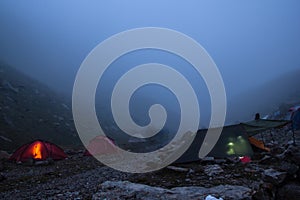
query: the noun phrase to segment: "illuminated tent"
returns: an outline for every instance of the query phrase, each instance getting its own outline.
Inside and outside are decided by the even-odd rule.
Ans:
[[[58,160],[65,159],[67,156],[61,148],[54,144],[46,141],[38,140],[36,140],[32,142],[24,145],[15,151],[9,159],[12,160],[19,162],[19,161],[24,162],[30,159],[39,160],[45,160],[50,158],[54,160]]]
[[[253,151],[245,131],[241,125],[234,125],[230,126],[224,126],[220,137],[216,144],[212,150],[207,156],[215,157],[217,158],[236,157],[249,156],[253,155]],[[198,156],[199,151],[205,137],[207,133],[207,129],[198,130],[194,140],[189,148],[175,163],[179,163],[190,162],[200,160]]]
[[[86,151],[84,154],[85,155],[102,155],[113,154],[118,152],[117,148],[112,140],[107,137],[103,136],[97,136],[90,141]]]

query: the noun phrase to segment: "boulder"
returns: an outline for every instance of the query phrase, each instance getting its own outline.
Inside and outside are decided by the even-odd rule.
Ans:
[[[255,200],[274,200],[275,198],[275,188],[273,184],[269,183],[264,183],[260,185],[258,190],[253,194],[252,199]]]
[[[199,187],[191,186],[193,187],[178,187],[170,189],[166,189],[159,187],[154,187],[142,184],[138,184],[125,181],[107,181],[101,184],[101,188],[98,192],[93,195],[93,200],[106,199],[141,199],[150,200],[161,199],[165,200],[170,199],[189,199],[193,200],[204,199],[208,196],[211,195],[217,198],[228,199],[251,199],[251,189],[241,186],[225,185],[221,185],[214,187],[209,188]]]
[[[281,184],[285,179],[287,175],[287,173],[286,172],[282,172],[276,171],[277,170],[270,168],[272,169],[268,169],[264,170],[263,175],[263,180],[266,182],[273,183],[271,184],[277,185]]]
[[[212,176],[217,175],[225,171],[219,166],[221,165],[215,164],[213,165],[208,165],[204,167],[204,173],[208,175],[208,176]]]
[[[277,198],[279,200],[287,200],[285,199],[292,200],[299,200],[300,198],[300,186],[299,184],[292,183],[285,185],[278,189]]]
[[[9,158],[10,156],[10,154],[5,151],[0,151],[0,160],[4,159],[5,160]]]

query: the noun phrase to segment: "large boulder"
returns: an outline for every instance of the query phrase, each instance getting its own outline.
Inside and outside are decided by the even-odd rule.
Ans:
[[[271,184],[277,185],[281,184],[285,179],[287,175],[287,173],[286,172],[282,172],[275,170],[271,168],[272,169],[266,169],[263,173],[263,180],[266,182],[273,183]]]
[[[92,196],[94,200],[105,199],[109,200],[112,199],[139,199],[152,200],[161,199],[165,200],[170,199],[189,199],[193,200],[204,199],[209,195],[211,195],[217,198],[230,199],[236,199],[234,200],[243,199],[251,199],[251,189],[241,186],[225,185],[221,185],[209,188],[199,187],[194,186],[190,187],[178,187],[170,189],[166,189],[159,187],[154,187],[142,184],[138,184],[125,181],[107,181],[101,184],[101,190]]]
[[[285,185],[281,188],[279,188],[277,195],[277,199],[280,200],[287,200],[285,199],[292,200],[299,200],[300,198],[300,185],[298,184],[293,183]]]

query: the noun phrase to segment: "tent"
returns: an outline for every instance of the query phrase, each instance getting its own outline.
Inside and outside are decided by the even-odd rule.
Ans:
[[[275,120],[261,119],[258,119],[244,123],[241,123],[241,124],[244,128],[246,130],[247,134],[249,137],[249,142],[253,145],[258,148],[266,151],[270,151],[270,149],[266,147],[265,146],[263,141],[253,137],[254,136],[260,133],[261,135],[262,140],[263,138],[263,137],[262,133],[273,129],[279,129],[284,127],[291,123],[291,121],[289,120]],[[293,132],[293,139],[295,143],[295,141],[294,130]]]
[[[67,156],[61,148],[54,144],[46,141],[40,140],[36,140],[32,142],[24,145],[17,149],[12,155],[9,159],[9,160],[13,160],[19,162],[24,162],[30,160],[28,159],[41,160],[45,160],[50,158],[54,160],[58,160],[65,159]]]
[[[249,156],[253,155],[253,151],[245,131],[241,125],[232,125],[223,127],[221,135],[219,139],[216,144],[212,150],[207,156],[221,158],[241,156]],[[190,162],[200,160],[198,156],[199,150],[203,143],[205,137],[207,133],[207,129],[198,130],[194,140],[191,145],[188,149],[175,163],[179,163]]]
[[[102,155],[113,154],[118,152],[117,148],[112,140],[107,137],[103,136],[97,136],[90,141],[88,147],[87,145],[87,149],[84,154],[85,155]]]
[[[291,120],[292,121],[293,129],[295,130],[299,130],[300,128],[300,106],[295,106],[290,108],[286,117],[287,120]]]
[[[281,128],[291,123],[291,121],[289,120],[276,120],[260,119],[256,119],[258,120],[248,121],[250,122],[241,123],[241,124],[244,128],[246,130],[247,134],[249,137],[268,130],[277,128]]]
[[[253,137],[249,137],[248,139],[250,143],[251,144],[256,147],[263,150],[270,152],[270,148],[266,147],[263,141],[257,139]]]

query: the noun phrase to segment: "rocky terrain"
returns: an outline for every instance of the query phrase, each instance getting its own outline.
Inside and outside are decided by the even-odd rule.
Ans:
[[[230,99],[228,99],[227,114],[226,122],[229,124],[233,124],[242,122],[249,121],[249,119],[254,119],[255,113],[259,112],[263,116],[269,114],[275,110],[279,109],[284,113],[292,106],[299,103],[300,95],[300,79],[298,78],[300,75],[300,70],[294,70],[296,71],[289,72],[271,80],[266,81],[265,83],[258,86],[253,86],[253,89],[246,90]]]
[[[191,163],[179,164],[169,166],[161,170],[144,174],[133,174],[117,171],[103,165],[92,157],[83,155],[84,149],[69,149],[65,151],[69,156],[67,159],[42,165],[30,165],[25,163],[21,165],[2,159],[0,166],[1,175],[0,182],[0,199],[180,199],[184,198],[189,199],[204,199],[209,195],[217,198],[228,199],[300,199],[300,132],[296,132],[296,144],[292,144],[292,132],[286,132],[284,129],[273,133],[271,138],[267,133],[264,138],[268,146],[271,147],[271,152],[265,152],[256,150],[251,162],[247,163],[240,162],[238,158],[228,158],[224,159],[210,158]]]
[[[173,164],[158,171],[142,174],[134,174],[121,172],[110,168],[102,164],[91,156],[84,156],[85,149],[80,144],[74,126],[69,102],[58,95],[42,84],[5,65],[0,64],[0,179],[0,199],[152,199],[214,199],[268,199],[300,199],[300,132],[296,132],[296,143],[294,144],[292,138],[292,132],[284,128],[280,130],[272,130],[271,134],[267,132],[263,134],[265,143],[272,151],[266,152],[254,149],[255,153],[250,163],[242,163],[239,158],[229,158],[223,159],[210,157],[196,162],[180,164]],[[68,156],[66,160],[18,164],[8,160],[9,154],[19,146],[34,139],[43,139],[56,143],[64,149]],[[271,119],[282,119],[290,106],[296,102],[289,104],[283,104],[273,113],[269,115]]]
[[[42,139],[65,145],[73,145],[80,142],[77,136],[72,118],[71,103],[41,83],[23,74],[11,67],[0,63],[0,144],[0,150],[12,151],[21,145],[36,139]]]

